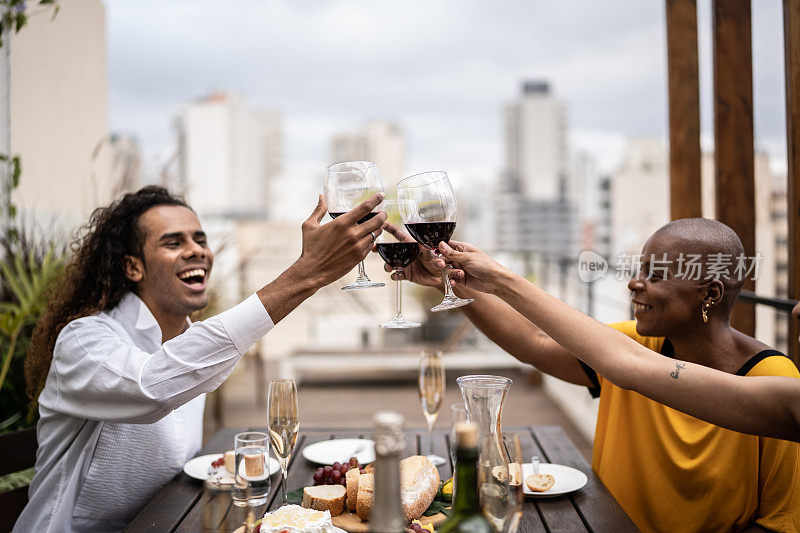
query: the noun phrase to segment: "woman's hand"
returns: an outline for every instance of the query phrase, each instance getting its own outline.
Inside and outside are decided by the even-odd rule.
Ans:
[[[482,292],[496,295],[498,289],[511,272],[476,247],[468,243],[451,240],[449,244],[443,242],[438,246],[442,256],[452,264],[453,269],[450,273],[451,283],[455,286],[462,286]]]
[[[417,258],[407,267],[402,270],[402,273],[392,273],[392,279],[397,280],[404,279],[424,286],[428,286],[443,289],[442,273],[445,263],[442,259],[435,257],[434,253],[426,247],[420,245],[420,252]],[[403,231],[397,226],[388,222],[385,222],[382,229],[391,234],[401,242],[416,242],[411,236]],[[391,273],[394,269],[389,265],[385,263],[384,270]]]

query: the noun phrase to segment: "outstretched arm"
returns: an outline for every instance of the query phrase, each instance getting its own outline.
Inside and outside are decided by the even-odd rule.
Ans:
[[[568,382],[589,387],[591,382],[577,359],[542,331],[534,324],[497,297],[458,285],[453,288],[458,296],[476,300],[471,304],[459,309],[476,327],[501,348],[520,361],[534,366],[541,371]],[[421,246],[418,258],[403,271],[402,278],[423,285],[443,290],[443,278],[441,274],[445,264],[441,259],[437,259],[429,249]],[[404,242],[414,242],[413,238],[388,221],[382,228]],[[385,265],[386,272],[393,270],[389,265]],[[395,273],[393,279],[401,279]]]
[[[476,290],[495,294],[540,328],[555,341],[618,386],[636,391],[658,402],[717,425],[738,431],[800,442],[800,380],[784,377],[750,377],[736,376],[695,364],[669,359],[646,348],[632,339],[580,312],[503,267],[472,245],[452,241],[452,247],[443,243],[440,248],[445,258],[461,266],[451,278],[456,286],[472,287]]]

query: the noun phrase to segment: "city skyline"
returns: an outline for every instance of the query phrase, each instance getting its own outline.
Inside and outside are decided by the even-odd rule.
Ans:
[[[221,88],[237,90],[256,106],[279,110],[285,116],[287,173],[297,174],[320,173],[333,132],[354,128],[373,117],[397,120],[408,133],[408,171],[444,167],[458,179],[491,180],[503,169],[502,108],[517,95],[522,81],[530,79],[548,80],[554,92],[569,105],[570,144],[595,156],[602,171],[613,170],[623,151],[626,137],[644,135],[666,138],[666,58],[663,1],[617,2],[612,6],[585,2],[551,4],[509,1],[489,6],[478,2],[365,6],[349,1],[328,3],[238,2],[233,10],[204,9],[202,2],[155,3],[114,0],[107,3],[108,29],[110,122],[113,131],[131,132],[141,138],[146,164],[169,156],[175,141],[170,121],[181,104]],[[768,151],[776,171],[785,166],[785,137],[781,2],[766,0],[753,5],[754,118],[757,149]],[[712,138],[710,9],[708,0],[698,1],[703,142],[707,149]],[[138,32],[146,25],[148,39],[141,39]]]

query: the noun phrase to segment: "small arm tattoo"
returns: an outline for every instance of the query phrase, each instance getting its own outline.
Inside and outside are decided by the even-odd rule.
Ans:
[[[679,378],[679,371],[685,368],[685,363],[683,362],[678,361],[677,363],[676,361],[676,366],[675,371],[671,372],[670,375],[672,378],[677,379]]]

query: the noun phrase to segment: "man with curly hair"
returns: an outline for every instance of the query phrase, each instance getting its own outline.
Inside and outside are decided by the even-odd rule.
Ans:
[[[25,362],[29,393],[39,400],[38,447],[35,476],[29,490],[29,501],[13,531],[119,531],[194,456],[201,444],[204,395],[222,384],[246,350],[309,296],[347,273],[368,254],[386,216],[382,213],[359,225],[358,221],[383,200],[378,194],[330,223],[320,224],[327,211],[323,197],[302,227],[302,255],[273,281],[236,306],[205,321],[191,323],[188,315],[208,305],[207,284],[214,259],[198,217],[182,199],[159,187],[148,186],[94,212],[81,238],[73,244],[74,254],[37,327]]]

